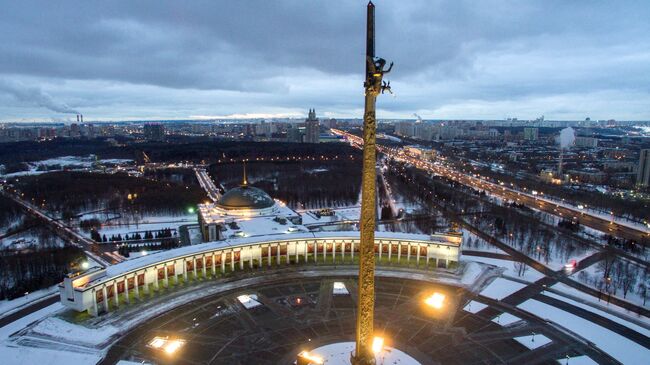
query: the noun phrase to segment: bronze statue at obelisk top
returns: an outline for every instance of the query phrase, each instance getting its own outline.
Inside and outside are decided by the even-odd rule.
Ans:
[[[370,1],[367,7],[366,69],[366,75],[364,84],[365,92],[365,109],[363,127],[363,142],[362,202],[361,206],[359,260],[359,279],[356,336],[356,350],[351,356],[351,364],[356,365],[367,365],[376,363],[372,350],[374,306],[374,274],[375,268],[374,239],[376,212],[376,121],[375,113],[376,97],[385,91],[390,91],[390,84],[382,81],[383,75],[391,71],[392,62],[387,70],[383,70],[386,62],[383,58],[375,58],[374,4]]]

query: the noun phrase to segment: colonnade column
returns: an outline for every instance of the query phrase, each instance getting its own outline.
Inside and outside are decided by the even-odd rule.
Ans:
[[[147,281],[147,271],[149,271],[149,269],[145,269],[145,271],[143,274],[143,291],[145,295],[148,295],[149,293],[149,284]],[[157,277],[157,269],[156,271],[156,279]]]
[[[96,317],[98,315],[97,298],[97,294],[96,290],[94,290],[92,291],[93,301],[93,305],[91,311],[91,315]]]
[[[202,273],[204,280],[207,276],[206,261],[205,256],[204,254],[201,259],[202,261]]]
[[[134,292],[137,299],[140,299],[140,295],[138,278],[138,274],[137,271],[134,275]]]
[[[103,292],[103,303],[104,309],[107,313],[109,311],[108,292],[106,286],[105,286],[102,288]]]
[[[164,267],[164,282],[163,284],[165,288],[167,288],[169,283],[168,272],[168,268],[166,264]]]
[[[130,304],[129,291],[128,279],[126,276],[124,279],[124,285],[125,291],[124,289],[125,296],[125,300],[127,304]]]
[[[119,303],[118,290],[117,282],[115,281],[113,284],[113,290],[115,306],[118,307],[119,307]]]
[[[401,257],[401,243],[398,242],[397,246],[398,248],[398,255],[397,260],[398,264],[399,264]]]

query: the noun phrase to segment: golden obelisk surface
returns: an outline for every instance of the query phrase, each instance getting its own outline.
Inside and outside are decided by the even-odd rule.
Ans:
[[[391,71],[382,69],[386,62],[382,59],[376,59],[374,53],[374,4],[369,2],[367,9],[366,76],[364,84],[365,90],[365,108],[363,126],[363,142],[362,198],[361,205],[359,258],[359,275],[356,338],[356,350],[351,359],[352,365],[366,365],[375,363],[372,347],[373,335],[374,298],[374,273],[375,269],[374,238],[376,214],[376,111],[376,99],[379,93],[390,89],[387,84],[382,85],[383,74]]]

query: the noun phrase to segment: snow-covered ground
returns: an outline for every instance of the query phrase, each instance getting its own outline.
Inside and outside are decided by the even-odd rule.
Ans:
[[[518,306],[520,308],[557,324],[575,333],[592,342],[598,347],[619,361],[625,364],[645,364],[650,356],[650,349],[636,343],[620,335],[587,320],[541,302],[531,299]]]
[[[519,321],[522,319],[509,313],[503,313],[491,320],[494,322],[502,326],[506,326]]]
[[[11,300],[0,300],[0,318],[4,317],[20,309],[27,304],[32,304],[46,297],[53,295],[54,293],[58,293],[58,284],[53,286],[45,289],[40,290],[30,293],[26,296],[21,297]]]
[[[561,299],[577,306],[582,307],[590,311],[603,315],[605,310],[615,312],[624,318],[631,318],[637,321],[641,321],[647,325],[650,329],[650,318],[644,316],[613,304],[609,303],[605,300],[601,300],[591,295],[582,292],[562,283],[557,283],[550,287],[551,288],[575,297],[582,301],[588,302],[590,305],[583,304],[564,297]],[[550,296],[557,296],[550,292],[544,293]],[[616,321],[620,321],[620,319],[616,319]],[[608,316],[612,316],[610,313]]]
[[[550,343],[553,342],[549,338],[545,336],[540,334],[524,336],[514,338],[515,340],[528,348],[532,350]]]
[[[638,276],[637,277],[636,283],[628,292],[625,298],[623,298],[623,292],[621,288],[617,288],[616,291],[611,293],[611,295],[623,300],[630,302],[639,306],[647,307],[650,306],[650,289],[648,291],[645,305],[643,298],[640,294],[638,285],[644,280],[648,280],[648,276],[643,274],[645,269],[631,262],[632,267],[634,267]],[[603,275],[597,263],[588,267],[577,274],[571,276],[573,279],[597,290],[601,290],[603,293],[603,298],[605,301],[608,294],[605,291],[604,287],[599,288],[595,282],[602,281]],[[613,291],[613,284],[609,291]]]
[[[557,359],[557,360],[560,365],[598,365],[598,363],[593,360],[592,359],[585,355],[581,355],[581,356]]]
[[[540,279],[545,276],[541,273],[528,266],[526,266],[525,272],[520,277],[518,274],[519,271],[516,265],[520,265],[514,261],[472,256],[463,256],[461,261],[473,261],[480,262],[501,267],[505,269],[504,274],[505,275],[516,277],[520,278],[520,279],[532,282]]]
[[[504,251],[493,245],[485,241],[469,231],[465,229],[461,229],[463,236],[463,249],[475,251],[489,252],[502,254],[506,254]]]
[[[611,314],[599,309],[595,308],[592,306],[578,302],[560,295],[555,294],[551,292],[546,291],[544,294],[548,296],[575,306],[609,319],[631,329],[644,335],[650,337],[650,321],[648,321],[648,318],[644,317],[644,327],[638,325],[624,319],[619,316]]]
[[[485,288],[480,292],[480,294],[493,299],[500,300],[527,286],[523,284],[503,278],[497,278]]]
[[[18,343],[12,340],[10,336],[26,327],[30,324],[61,311],[63,307],[60,303],[56,303],[31,314],[0,328],[0,363],[10,365],[59,364],[72,364],[87,365],[96,364],[101,358],[101,354],[94,352],[78,352],[68,351],[60,346],[58,351],[56,343],[50,343],[48,348],[26,346],[22,346]]]
[[[177,230],[179,226],[184,225],[198,224],[198,218],[196,214],[188,214],[176,216],[170,215],[150,216],[146,216],[136,223],[132,221],[128,223],[123,223],[119,220],[111,220],[102,226],[98,231],[100,235],[106,235],[108,239],[113,235],[118,235],[133,234],[137,232],[151,231],[154,232],[168,228]],[[106,217],[103,213],[94,215],[103,222]],[[90,231],[81,233],[90,239]]]
[[[488,307],[487,305],[476,301],[470,301],[463,309],[464,311],[475,314],[476,313]]]
[[[56,170],[46,170],[56,167],[62,170],[82,170],[91,168],[94,164],[115,166],[131,164],[134,161],[130,159],[107,159],[97,160],[95,155],[89,155],[85,156],[63,156],[39,161],[27,162],[29,168],[28,170],[4,175],[4,178],[10,178],[29,175],[36,175],[50,172]]]

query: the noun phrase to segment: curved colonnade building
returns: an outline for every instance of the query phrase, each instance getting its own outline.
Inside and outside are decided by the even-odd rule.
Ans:
[[[216,277],[239,270],[261,270],[266,267],[285,265],[310,264],[355,264],[359,245],[359,231],[332,231],[310,232],[308,228],[302,225],[302,216],[278,201],[274,200],[261,190],[250,186],[245,181],[240,187],[230,190],[216,203],[203,204],[199,206],[199,220],[203,237],[207,242],[148,255],[125,261],[110,267],[94,267],[82,272],[70,274],[60,286],[61,303],[77,311],[86,311],[95,316],[131,302],[135,298],[142,300],[152,291],[198,278]],[[375,252],[379,264],[411,264],[421,268],[447,268],[458,264],[462,235],[458,233],[425,235],[384,232],[375,232]]]

